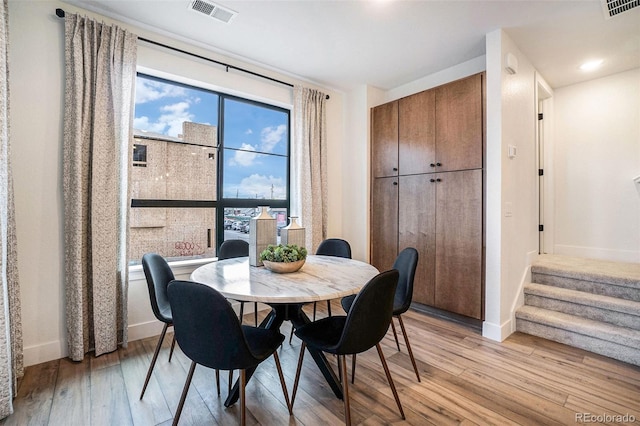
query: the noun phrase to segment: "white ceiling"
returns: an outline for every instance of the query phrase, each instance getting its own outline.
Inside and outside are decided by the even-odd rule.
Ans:
[[[503,28],[553,88],[640,67],[640,7],[606,20],[599,0],[491,1],[345,0],[341,1],[315,0],[280,1],[221,0],[215,2],[239,13],[229,25],[187,9],[191,0],[110,0],[86,1],[70,0],[68,3],[184,40],[192,40],[201,46],[293,75],[337,90],[348,90],[357,85],[367,84],[383,89],[391,89],[449,67],[485,54],[485,34]],[[577,68],[581,63],[592,58],[604,58],[603,68],[589,74]]]

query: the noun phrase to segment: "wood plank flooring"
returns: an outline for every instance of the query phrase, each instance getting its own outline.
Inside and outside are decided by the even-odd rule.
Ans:
[[[418,383],[401,337],[402,352],[398,352],[391,331],[387,333],[382,346],[404,408],[406,420],[401,419],[375,349],[358,356],[355,385],[350,386],[352,418],[353,424],[376,425],[400,424],[415,425],[511,425],[640,424],[640,368],[581,350],[517,332],[501,343],[488,340],[463,325],[415,312],[409,312],[403,316],[423,382]],[[21,425],[171,425],[190,362],[177,346],[172,362],[167,361],[172,334],[168,336],[143,400],[138,397],[158,338],[130,342],[127,348],[97,358],[90,356],[78,363],[63,359],[28,367],[14,402],[15,413],[0,422],[0,426]],[[247,423],[251,425],[331,425],[344,423],[343,404],[333,394],[310,357],[306,356],[292,418],[285,405],[273,358],[260,365],[247,387]],[[221,396],[217,394],[214,371],[198,365],[180,421],[181,425],[239,424],[239,403],[227,409],[223,403],[227,393],[227,372],[221,372]],[[286,339],[279,352],[288,387],[291,392],[301,343],[294,337],[291,346]],[[288,338],[290,324],[284,323],[282,331]],[[341,311],[334,301],[333,313]],[[336,369],[334,356],[329,360]],[[245,321],[252,323],[252,313]]]

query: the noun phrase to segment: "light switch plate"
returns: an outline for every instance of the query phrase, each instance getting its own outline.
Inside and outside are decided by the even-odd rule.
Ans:
[[[514,145],[508,145],[508,157],[512,159],[516,157],[517,153],[517,147]]]

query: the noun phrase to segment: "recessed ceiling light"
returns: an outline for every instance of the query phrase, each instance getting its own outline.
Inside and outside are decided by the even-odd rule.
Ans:
[[[598,59],[600,60],[594,60],[583,63],[580,67],[581,70],[586,71],[592,71],[598,68],[602,65],[603,61],[604,60]]]

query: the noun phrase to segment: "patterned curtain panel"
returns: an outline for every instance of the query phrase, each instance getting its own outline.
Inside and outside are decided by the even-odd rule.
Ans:
[[[66,71],[64,124],[64,165],[63,192],[65,212],[65,275],[66,309],[69,355],[72,360],[80,361],[88,351],[95,350],[96,356],[116,350],[119,343],[127,345],[127,269],[126,252],[128,164],[130,164],[128,142],[132,111],[137,47],[137,36],[122,29],[73,14],[67,14],[65,18],[65,49]]]
[[[294,91],[294,140],[292,148],[293,170],[292,184],[296,190],[292,197],[292,211],[298,210],[302,224],[307,229],[306,236],[306,246],[310,253],[314,252],[322,240],[326,238],[327,232],[327,179],[326,160],[327,156],[326,127],[326,94],[312,89],[295,86]]]
[[[17,264],[17,250],[13,196],[13,186],[10,161],[9,126],[8,25],[8,7],[7,0],[3,0],[0,6],[0,160],[0,420],[13,412],[12,401],[16,391],[17,379],[23,375],[23,353],[21,316]]]

